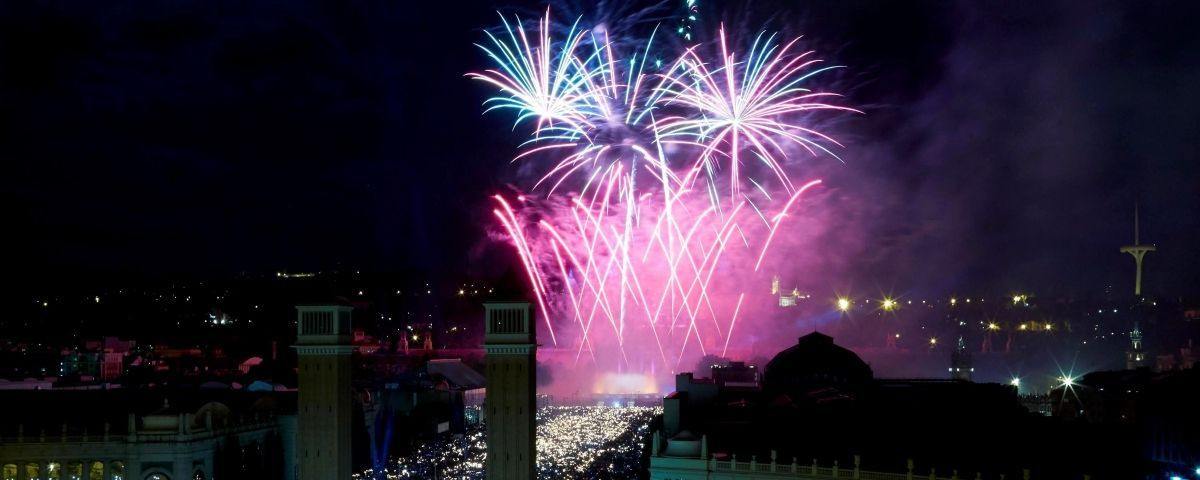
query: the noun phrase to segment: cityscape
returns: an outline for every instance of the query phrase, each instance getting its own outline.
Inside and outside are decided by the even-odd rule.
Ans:
[[[716,0],[448,2],[167,2],[140,4],[23,1],[0,5],[0,150],[9,174],[0,189],[10,234],[0,345],[0,480],[457,479],[831,480],[1090,479],[1200,479],[1200,162],[1196,161],[1199,68],[1192,4],[982,2]]]

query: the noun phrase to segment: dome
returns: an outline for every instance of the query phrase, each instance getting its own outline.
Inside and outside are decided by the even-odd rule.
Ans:
[[[777,394],[787,394],[795,398],[802,396],[815,389],[834,387],[840,389],[854,389],[872,380],[873,376],[871,369],[862,359],[848,349],[835,345],[831,337],[814,332],[799,338],[797,344],[777,354],[766,366],[763,379],[764,389]]]
[[[222,403],[213,401],[202,405],[195,413],[192,418],[192,427],[197,428],[205,426],[207,421],[206,417],[212,416],[212,421],[214,425],[224,425],[228,420],[231,414],[230,409]]]

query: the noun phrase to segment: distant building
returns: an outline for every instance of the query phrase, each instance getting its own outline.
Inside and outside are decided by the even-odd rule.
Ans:
[[[1194,368],[1196,364],[1196,355],[1193,340],[1189,339],[1186,345],[1179,348],[1179,354],[1167,353],[1158,355],[1155,370],[1160,372],[1176,370],[1185,370]]]
[[[99,377],[101,370],[101,362],[102,354],[97,352],[90,352],[68,351],[64,353],[59,372],[61,376],[82,376]]]
[[[951,352],[949,372],[951,378],[956,380],[971,381],[974,370],[971,352],[967,349],[965,341],[963,337],[959,336],[955,349]]]
[[[1126,368],[1131,370],[1147,366],[1147,356],[1142,343],[1143,335],[1137,322],[1135,322],[1133,329],[1130,333],[1131,347],[1126,353]]]
[[[811,298],[811,294],[803,292],[795,288],[788,292],[783,291],[780,286],[780,281],[778,276],[774,276],[772,280],[771,293],[778,297],[778,305],[781,307],[794,307],[798,305],[798,301]]]

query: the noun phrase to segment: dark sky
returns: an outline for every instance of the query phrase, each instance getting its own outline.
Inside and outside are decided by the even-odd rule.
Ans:
[[[480,116],[487,91],[462,76],[486,60],[472,45],[495,20],[498,6],[483,2],[327,1],[54,2],[13,0],[0,3],[0,193],[11,273],[44,279],[112,274],[150,275],[355,266],[374,270],[427,269],[449,276],[497,257],[496,248],[480,248],[488,211],[486,197],[507,181],[516,140],[505,119]],[[768,21],[770,28],[805,34],[825,57],[850,66],[834,86],[867,113],[833,126],[846,144],[844,165],[831,160],[818,169],[832,192],[827,207],[843,213],[828,255],[851,259],[825,273],[831,282],[934,291],[1020,289],[1073,293],[1099,292],[1108,284],[1128,289],[1133,262],[1115,250],[1131,240],[1133,203],[1142,202],[1142,238],[1161,248],[1148,258],[1148,290],[1171,295],[1195,294],[1200,286],[1200,33],[1194,26],[1200,7],[1196,2],[825,1],[706,2],[708,24],[725,11],[742,12],[731,24]]]

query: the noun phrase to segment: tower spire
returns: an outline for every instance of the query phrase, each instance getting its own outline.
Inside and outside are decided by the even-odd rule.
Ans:
[[[1135,202],[1134,228],[1135,238],[1134,245],[1140,245],[1139,234],[1139,206],[1137,202]]]

